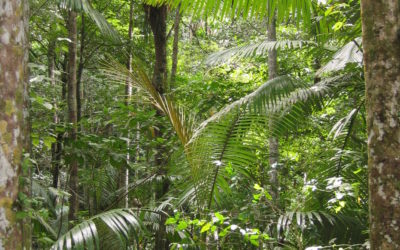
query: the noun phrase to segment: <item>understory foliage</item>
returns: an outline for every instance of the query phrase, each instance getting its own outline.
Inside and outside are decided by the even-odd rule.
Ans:
[[[170,249],[361,249],[368,248],[368,196],[364,83],[359,5],[358,1],[279,1],[157,0],[135,1],[93,1],[81,0],[43,1],[31,0],[30,95],[31,136],[32,148],[28,164],[32,173],[32,198],[22,197],[31,207],[19,216],[33,219],[33,249],[153,249],[160,230],[165,230],[164,238]],[[155,48],[152,31],[149,25],[149,9],[146,4],[157,6],[167,4],[167,62],[168,72],[173,62],[173,35],[176,15],[180,14],[177,71],[176,80],[168,81],[162,93],[153,78]],[[77,127],[77,140],[69,139],[73,124],[67,122],[67,103],[68,29],[66,19],[70,9],[78,12],[78,79],[81,89],[77,96],[80,100],[81,117]],[[278,77],[268,81],[268,53],[272,50],[278,50]],[[79,210],[76,221],[68,221],[69,197],[74,191],[78,194]],[[68,184],[70,176],[69,166],[72,161],[78,161],[79,190],[70,190]],[[279,138],[279,162],[271,166],[269,143],[270,137]],[[267,41],[267,26],[276,14],[277,41]],[[271,182],[270,176],[273,169],[278,171],[278,186]],[[278,190],[278,198],[271,197],[272,190]],[[128,99],[127,84],[133,87]]]

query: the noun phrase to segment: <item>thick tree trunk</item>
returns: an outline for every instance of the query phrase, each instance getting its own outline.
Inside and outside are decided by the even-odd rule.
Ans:
[[[368,134],[368,154],[370,209],[370,237],[371,249],[400,249],[400,187],[399,183],[400,177],[400,5],[399,0],[361,0],[364,58],[366,86],[367,130]]]
[[[29,224],[25,226],[26,223],[19,223],[16,217],[15,204],[18,196],[18,192],[23,190],[19,185],[19,178],[21,171],[22,154],[29,137],[29,130],[25,127],[28,116],[25,107],[27,95],[27,72],[28,52],[27,32],[28,24],[26,16],[28,5],[27,1],[5,0],[1,0],[0,3],[0,249],[11,250],[17,249],[30,248],[25,242],[29,242],[30,237],[29,228]]]
[[[76,19],[77,15],[74,11],[70,11],[68,19],[68,28],[70,43],[69,42],[68,59],[68,95],[67,101],[68,105],[68,120],[72,127],[70,131],[70,135],[69,138],[71,144],[76,140],[77,136],[77,86],[76,88],[77,80],[77,69],[76,65],[77,53],[77,24]],[[79,208],[78,191],[78,165],[76,160],[74,156],[70,157],[69,176],[69,190],[68,190],[71,195],[69,199],[70,206],[69,211],[69,215],[68,217],[70,221],[75,220]]]
[[[155,62],[153,74],[153,83],[159,93],[164,94],[166,90],[167,78],[167,56],[166,52],[167,40],[166,27],[167,9],[167,5],[163,5],[159,7],[148,6],[149,16],[149,23],[153,33],[155,50]]]
[[[166,28],[167,8],[166,4],[158,7],[147,6],[150,27],[151,27],[153,33],[155,49],[155,60],[154,71],[152,80],[153,84],[160,94],[164,94],[167,88],[167,57],[166,53],[167,39]],[[164,148],[158,147],[155,159],[155,164],[160,168],[159,173],[164,176],[162,183],[158,185],[155,196],[157,200],[161,199],[168,191],[169,187],[169,182],[167,178],[167,171],[162,158]],[[160,225],[159,229],[156,233],[155,238],[155,248],[153,249],[160,250],[169,249],[169,243],[167,239],[165,224],[166,218],[165,216],[161,216]],[[161,137],[161,130],[156,130],[156,137]],[[161,112],[157,114],[161,117]],[[160,128],[163,126],[157,126]]]
[[[174,34],[172,59],[171,76],[170,80],[170,84],[173,84],[175,81],[176,76],[178,59],[179,41],[179,36],[180,16],[180,9],[179,6],[176,10],[176,14],[174,22]]]
[[[279,145],[278,138],[271,136],[269,139],[269,161],[271,169],[270,174],[270,183],[272,187],[271,191],[271,195],[274,201],[278,201],[279,192],[279,188],[278,171],[277,166],[279,158]],[[278,74],[277,69],[278,69],[277,60],[277,51],[274,49],[268,51],[268,66],[269,80],[276,78]],[[269,41],[276,41],[276,20],[274,17],[270,22],[268,26],[268,31],[267,35]]]

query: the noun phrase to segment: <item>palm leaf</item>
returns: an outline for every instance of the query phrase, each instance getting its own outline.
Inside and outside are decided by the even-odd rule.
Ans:
[[[103,15],[92,7],[88,0],[57,0],[58,3],[60,7],[65,9],[77,11],[75,12],[82,12],[86,14],[94,21],[101,32],[110,37],[115,41],[119,41],[119,36],[118,34],[111,24],[105,19]]]
[[[110,211],[95,216],[77,225],[65,234],[60,237],[53,245],[51,249],[55,250],[72,249],[100,249],[100,239],[103,239],[112,234],[117,237],[119,245],[127,245],[132,238],[138,239],[138,233],[143,231],[141,223],[134,212],[130,209],[118,209]],[[133,233],[134,237],[130,237]]]
[[[362,40],[360,36],[352,41],[343,46],[342,48],[338,50],[330,61],[317,71],[316,75],[321,75],[327,73],[340,70],[345,68],[346,65],[350,63],[355,63],[359,66],[363,65],[362,64],[363,54],[360,47]]]
[[[301,81],[295,80],[288,77],[279,77],[265,83],[252,93],[229,105],[202,123],[195,131],[187,146],[187,157],[192,169],[192,176],[196,184],[197,193],[196,196],[200,201],[207,201],[207,206],[210,208],[215,200],[218,203],[219,192],[229,193],[228,183],[225,174],[224,168],[228,166],[232,167],[239,173],[251,179],[248,169],[254,165],[257,158],[255,154],[256,150],[263,150],[259,148],[265,138],[254,137],[249,131],[261,123],[266,130],[267,118],[273,114],[269,111],[277,105],[284,102],[291,94],[294,90],[306,86]]]
[[[166,96],[159,93],[146,73],[141,66],[139,60],[132,64],[132,71],[130,71],[123,65],[113,59],[109,59],[105,64],[104,73],[116,82],[124,83],[128,78],[134,86],[141,90],[142,98],[148,101],[157,109],[164,113],[169,119],[183,146],[186,145],[192,133],[192,130],[195,120],[193,115],[185,115],[184,109],[176,105],[171,96]]]
[[[298,40],[294,40],[272,41],[266,40],[261,42],[253,44],[242,46],[232,48],[220,51],[212,54],[206,59],[205,63],[209,65],[215,65],[223,63],[227,63],[233,60],[250,57],[254,57],[263,56],[267,55],[269,51],[273,50],[294,49],[301,48],[307,46],[316,46],[317,44],[312,41]]]
[[[265,17],[272,18],[275,12],[277,15],[278,22],[288,21],[291,17],[295,19],[298,24],[302,20],[308,27],[311,23],[311,19],[313,11],[313,0],[284,0],[286,1],[274,0],[269,1],[263,0],[235,0],[231,1],[211,0],[145,0],[145,3],[156,6],[164,4],[168,4],[175,8],[181,3],[181,11],[191,12],[195,15],[200,16],[209,16],[222,18],[226,17],[230,17],[232,18],[240,16],[245,18],[250,17],[256,17],[261,18]]]

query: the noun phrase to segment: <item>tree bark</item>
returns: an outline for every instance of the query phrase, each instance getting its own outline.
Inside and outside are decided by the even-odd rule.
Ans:
[[[61,157],[61,146],[62,148],[61,142],[62,136],[59,132],[57,135],[57,141],[51,145],[51,149],[52,161],[51,159],[52,167],[52,172],[53,178],[52,187],[58,188],[59,176],[59,172]],[[55,53],[56,45],[56,40],[52,37],[49,42],[48,53],[48,76],[51,82],[51,86],[56,87],[55,68],[55,63],[56,57]],[[53,105],[54,109],[53,118],[54,127],[56,127],[59,122],[59,117],[57,111],[57,101],[55,97],[53,99]]]
[[[370,239],[371,249],[400,249],[400,187],[399,183],[400,177],[400,5],[399,0],[361,0],[364,60],[366,87],[366,99],[368,147],[369,191]]]
[[[167,56],[166,51],[167,39],[166,28],[167,8],[166,4],[158,7],[148,6],[147,8],[149,12],[149,23],[153,34],[155,50],[155,62],[152,81],[154,85],[160,94],[164,94],[166,90],[167,78]]]
[[[278,138],[274,137],[275,136],[270,136],[269,141],[269,161],[271,169],[270,173],[271,195],[274,201],[278,201],[279,192],[279,188],[278,171],[277,166],[279,158],[279,143]],[[278,69],[277,58],[277,51],[274,49],[268,51],[268,76],[269,80],[276,78],[278,74],[277,69]],[[276,41],[276,19],[273,17],[268,26],[268,31],[267,36],[269,41]]]
[[[166,52],[167,40],[166,26],[167,10],[167,6],[165,5],[156,7],[150,6],[146,6],[147,12],[148,10],[149,23],[153,33],[155,50],[155,62],[152,82],[154,86],[160,94],[164,94],[167,88],[167,56]],[[158,200],[162,198],[168,191],[169,187],[169,182],[167,176],[167,171],[162,158],[164,149],[162,147],[158,147],[155,157],[155,163],[159,168],[160,175],[164,175],[163,181],[157,186],[155,197]],[[161,217],[159,229],[156,233],[154,249],[159,250],[169,249],[169,243],[167,237],[165,225],[166,216],[162,215]],[[156,130],[155,136],[158,137],[162,136],[161,130],[162,126],[159,123],[159,130]],[[159,111],[158,116],[162,115]]]
[[[68,17],[68,33],[70,41],[69,45],[68,54],[68,82],[67,86],[68,90],[67,96],[68,95],[67,101],[68,105],[68,120],[72,127],[70,131],[69,139],[71,144],[76,140],[77,136],[77,69],[76,65],[77,53],[77,23],[76,21],[77,13],[71,10]],[[69,202],[70,204],[68,220],[70,221],[76,220],[76,216],[79,208],[78,191],[78,165],[76,160],[74,156],[70,157],[69,174],[69,191],[70,195]]]
[[[176,10],[176,13],[174,21],[174,36],[173,45],[172,62],[171,73],[170,84],[173,84],[175,81],[176,76],[178,59],[179,41],[179,36],[180,16],[180,9],[179,6]]]
[[[0,249],[10,250],[17,249],[21,249],[31,246],[25,242],[30,242],[30,227],[16,218],[15,204],[18,196],[18,191],[24,191],[24,188],[19,186],[19,179],[21,172],[22,157],[24,148],[29,140],[29,131],[26,126],[28,118],[26,106],[27,100],[27,83],[28,43],[27,38],[28,24],[26,15],[28,9],[28,5],[27,1],[3,0],[0,3]]]
[[[81,19],[80,46],[79,63],[77,73],[77,80],[76,87],[77,95],[76,93],[77,103],[77,122],[79,123],[81,119],[82,115],[82,107],[84,99],[84,88],[82,84],[82,76],[84,67],[84,63],[83,59],[84,57],[85,41],[85,17],[83,12],[81,15]]]

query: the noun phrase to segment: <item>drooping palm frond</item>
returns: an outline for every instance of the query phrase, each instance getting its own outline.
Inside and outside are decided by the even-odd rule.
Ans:
[[[77,11],[75,12],[82,12],[86,14],[95,22],[98,27],[100,31],[111,38],[116,41],[119,41],[119,36],[117,32],[109,22],[107,22],[107,21],[103,15],[92,7],[88,0],[57,0],[58,3],[60,7],[65,9]]]
[[[267,129],[267,121],[274,113],[270,111],[286,102],[290,104],[287,100],[295,90],[306,86],[303,82],[287,77],[279,77],[265,83],[254,92],[229,105],[202,123],[195,131],[187,146],[188,158],[193,172],[192,176],[197,184],[197,198],[203,201],[207,201],[207,206],[210,208],[214,201],[218,204],[220,191],[228,195],[230,190],[225,171],[226,166],[232,167],[238,173],[244,176],[251,177],[249,173],[249,168],[255,164],[257,158],[255,154],[257,149],[264,150],[259,148],[263,143],[266,138],[254,137],[250,132],[252,127],[259,125]]]
[[[338,75],[330,78],[326,78],[315,84],[310,87],[296,89],[284,100],[278,103],[271,108],[271,112],[276,114],[270,123],[270,133],[275,136],[279,137],[290,131],[296,130],[304,118],[310,115],[313,111],[320,110],[323,106],[323,104],[329,95],[334,93],[336,89],[346,85],[351,75]]]
[[[320,110],[326,98],[334,94],[335,90],[346,84],[350,75],[340,76],[325,79],[310,87],[302,81],[285,77],[276,78],[266,83],[252,93],[229,105],[204,122],[197,128],[188,144],[189,159],[193,172],[192,176],[198,184],[198,192],[208,198],[208,207],[212,202],[211,198],[218,202],[218,191],[230,192],[224,175],[224,168],[230,166],[245,176],[249,176],[247,170],[256,163],[256,149],[261,146],[266,138],[252,137],[250,132],[253,126],[264,127],[270,134],[278,137],[296,128],[315,110]]]
[[[249,17],[257,17],[261,18],[265,17],[272,18],[276,11],[278,22],[286,21],[293,17],[298,23],[301,19],[307,26],[311,23],[313,0],[288,0],[284,1],[276,0],[272,0],[268,1],[264,0],[235,0],[231,1],[211,0],[144,0],[148,4],[155,5],[168,4],[176,8],[179,4],[181,11],[187,11],[192,12],[196,15],[200,15],[224,18],[229,16],[232,18],[239,16],[246,18]]]
[[[285,231],[289,230],[290,226],[293,224],[297,225],[299,228],[304,229],[306,228],[307,224],[309,224],[313,225],[317,222],[321,224],[321,225],[325,225],[327,221],[332,227],[334,224],[334,220],[333,216],[325,212],[317,211],[311,211],[307,212],[295,211],[297,212],[288,211],[281,215],[280,216],[277,223],[277,228],[278,234],[283,231]]]
[[[277,231],[279,235],[283,233],[288,234],[294,226],[303,231],[313,228],[319,232],[321,240],[327,241],[336,237],[336,242],[348,242],[349,239],[353,242],[363,242],[362,231],[363,229],[360,222],[357,218],[352,217],[341,214],[332,214],[325,211],[309,211],[305,212],[301,211],[288,211],[280,216],[277,223]]]
[[[332,134],[332,138],[335,139],[341,135],[342,135],[345,133],[345,129],[350,123],[350,126],[353,120],[354,122],[355,117],[358,113],[359,112],[359,108],[354,108],[356,109],[353,109],[344,117],[337,122],[332,128],[328,136],[331,136]],[[346,137],[348,137],[348,133],[346,133]]]
[[[132,209],[116,209],[95,216],[88,220],[82,222],[63,235],[55,242],[51,248],[53,250],[76,249],[104,249],[105,244],[110,247],[117,247],[112,249],[114,249],[132,244],[133,241],[137,241],[139,233],[143,231],[142,224]],[[104,239],[109,239],[110,241],[104,243]]]
[[[198,136],[206,126],[213,122],[217,122],[222,119],[225,115],[229,113],[233,110],[238,110],[241,108],[249,109],[253,113],[263,114],[265,115],[268,110],[272,108],[281,101],[284,100],[291,95],[292,92],[297,89],[302,87],[306,87],[305,83],[301,81],[293,79],[287,76],[282,76],[268,81],[259,87],[258,89],[242,98],[230,104],[199,125],[192,136],[192,140]]]
[[[360,36],[352,41],[343,46],[342,48],[338,50],[330,61],[317,71],[316,75],[322,75],[322,74],[340,70],[345,68],[346,65],[350,63],[355,63],[359,66],[362,66],[363,54],[360,47],[362,40]]]
[[[156,108],[165,114],[169,119],[183,146],[186,145],[191,136],[194,123],[194,116],[190,115],[186,116],[184,111],[181,107],[177,106],[171,97],[160,94],[154,86],[147,74],[140,65],[140,62],[136,62],[132,64],[132,71],[129,71],[125,66],[114,60],[110,59],[105,65],[104,73],[112,79],[118,82],[125,82],[128,78],[135,87],[141,90],[142,98],[147,100]]]
[[[212,54],[206,59],[205,63],[209,65],[215,65],[229,62],[233,60],[238,59],[250,57],[254,57],[263,56],[267,55],[268,51],[274,50],[293,49],[300,48],[308,46],[316,46],[316,43],[312,41],[300,40],[293,40],[271,41],[266,40],[261,42],[232,48],[220,51]]]

